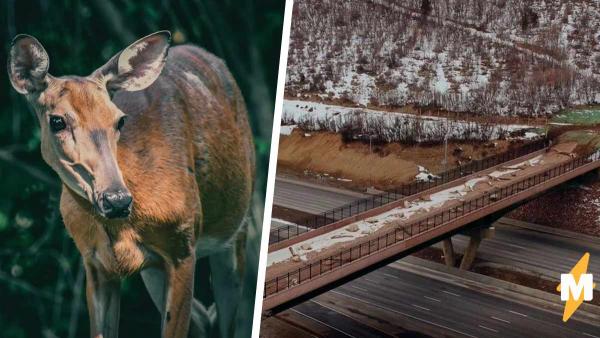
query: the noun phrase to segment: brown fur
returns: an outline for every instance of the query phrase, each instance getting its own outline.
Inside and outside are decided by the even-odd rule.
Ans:
[[[237,248],[232,245],[242,243],[245,237],[240,233],[250,201],[254,174],[254,152],[245,106],[238,87],[222,61],[196,46],[173,47],[167,60],[170,33],[162,31],[143,37],[119,53],[88,77],[53,77],[47,73],[49,56],[35,38],[25,35],[15,36],[9,55],[8,71],[11,84],[33,104],[41,126],[42,154],[45,160],[59,175],[63,182],[60,208],[66,228],[83,256],[86,270],[86,289],[92,337],[115,338],[118,334],[120,296],[118,279],[139,271],[150,294],[162,317],[162,336],[166,338],[185,337],[189,328],[195,335],[204,331],[209,317],[203,307],[193,296],[196,257],[208,256],[216,304],[219,312],[219,326],[224,336],[233,335],[236,304],[233,297],[241,295],[239,285],[243,270],[243,259],[238,250],[237,265],[232,262]]]
[[[118,144],[118,162],[126,184],[134,199],[132,213],[128,220],[106,220],[97,215],[89,203],[65,186],[61,200],[61,212],[68,230],[82,254],[89,259],[98,259],[106,271],[121,277],[137,271],[150,259],[144,251],[149,250],[174,263],[190,254],[197,238],[206,237],[213,238],[222,245],[226,245],[238,229],[248,207],[252,188],[253,166],[253,147],[242,97],[233,80],[220,60],[196,47],[182,46],[172,48],[165,68],[157,81],[144,91],[116,93],[113,101],[129,117]],[[84,124],[92,128],[114,123],[109,112],[98,109],[102,94],[93,83],[67,79],[60,90],[54,88],[53,93],[66,90],[69,102]],[[182,75],[185,71],[203,80],[210,91],[210,97],[198,96],[197,89]],[[212,106],[205,105],[207,100],[212,101]]]

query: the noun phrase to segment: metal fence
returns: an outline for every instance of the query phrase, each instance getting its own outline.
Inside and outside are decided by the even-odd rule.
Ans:
[[[311,216],[295,223],[300,226],[292,225],[286,225],[270,230],[269,245],[292,238],[304,233],[384,205],[395,201],[401,198],[419,193],[432,188],[492,167],[500,164],[526,155],[544,148],[548,146],[548,140],[541,139],[510,150],[478,160],[474,160],[465,165],[459,166],[439,174],[427,182],[419,181],[415,181],[385,192],[362,199],[353,202],[322,213],[318,215]]]
[[[587,155],[575,158],[566,163],[555,166],[541,173],[524,179],[505,187],[486,192],[481,196],[470,200],[466,200],[457,206],[444,210],[420,220],[396,228],[374,239],[355,245],[336,254],[304,266],[298,269],[276,277],[267,281],[264,287],[264,298],[270,296],[312,279],[323,274],[341,267],[358,259],[380,251],[390,246],[447,223],[455,219],[476,211],[533,187],[584,165],[600,159],[600,150]]]

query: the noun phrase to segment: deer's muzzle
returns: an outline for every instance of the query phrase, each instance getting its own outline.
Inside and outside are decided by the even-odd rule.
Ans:
[[[119,218],[124,218],[128,217],[130,213],[133,200],[132,196],[128,191],[119,189],[119,190],[110,191],[106,191],[101,194],[98,203],[98,208],[101,214],[105,217],[110,219]]]

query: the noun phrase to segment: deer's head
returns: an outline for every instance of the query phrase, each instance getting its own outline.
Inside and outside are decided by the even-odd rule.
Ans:
[[[117,161],[118,141],[127,117],[111,100],[112,93],[119,90],[136,91],[144,89],[151,85],[160,74],[166,59],[170,38],[170,32],[161,31],[140,39],[114,56],[104,65],[86,77],[55,77],[48,74],[49,57],[42,45],[33,36],[19,35],[14,38],[8,60],[8,71],[10,80],[15,90],[24,95],[35,111],[41,127],[41,145],[43,158],[58,174],[67,187],[90,202],[101,215],[107,218],[121,218],[129,215],[133,201],[131,194],[125,184]]]

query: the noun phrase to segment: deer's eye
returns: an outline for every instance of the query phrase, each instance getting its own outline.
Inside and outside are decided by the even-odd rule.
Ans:
[[[121,131],[125,123],[127,116],[122,116],[117,123],[116,129],[119,131]]]
[[[52,115],[54,116],[50,116],[49,122],[51,131],[54,133],[57,133],[65,129],[67,125],[63,117]]]

